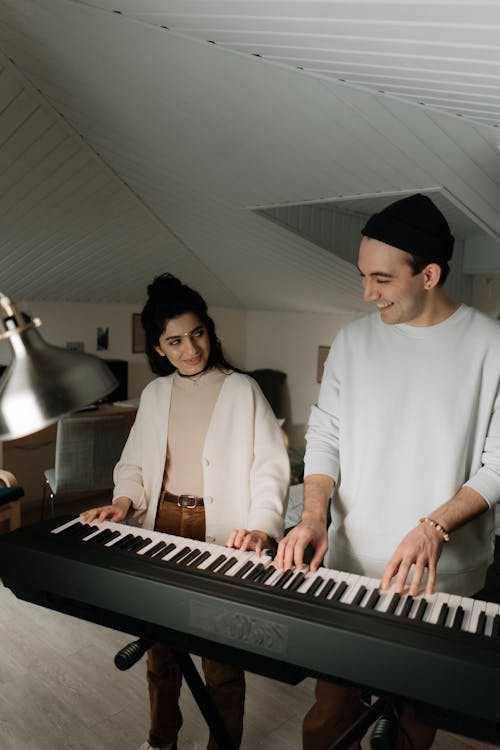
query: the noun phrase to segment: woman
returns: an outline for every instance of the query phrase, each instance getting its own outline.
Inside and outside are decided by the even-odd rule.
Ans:
[[[289,461],[277,420],[255,381],[231,369],[224,356],[205,302],[199,294],[168,273],[156,278],[148,288],[148,300],[142,312],[141,320],[145,331],[146,351],[152,371],[160,376],[144,389],[134,425],[114,473],[115,489],[112,504],[82,513],[83,521],[124,521],[131,509],[142,515],[144,527],[259,553],[282,535],[286,496],[289,480]],[[169,649],[157,643],[148,653],[148,682],[151,712],[150,739],[139,748],[175,748],[177,735],[182,723],[178,702],[181,684],[180,670]],[[235,746],[239,747],[242,735],[245,686],[243,670],[203,658],[202,663],[208,690]],[[211,735],[207,748],[214,750],[217,746]]]

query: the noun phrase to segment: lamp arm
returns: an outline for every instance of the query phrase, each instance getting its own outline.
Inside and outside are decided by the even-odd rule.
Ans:
[[[14,335],[19,334],[31,328],[36,328],[41,326],[41,319],[35,318],[26,320],[26,316],[21,312],[13,301],[6,295],[0,292],[0,306],[2,313],[0,321],[4,329],[0,333],[0,340],[9,338]]]

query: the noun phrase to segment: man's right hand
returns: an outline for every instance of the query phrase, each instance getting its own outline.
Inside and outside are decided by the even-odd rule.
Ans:
[[[328,548],[326,525],[324,519],[318,520],[303,519],[300,523],[289,532],[287,536],[282,539],[278,546],[278,551],[273,563],[276,567],[288,569],[294,565],[300,568],[303,564],[304,552],[308,545],[311,544],[315,551],[309,567],[312,572],[316,571],[321,564]]]

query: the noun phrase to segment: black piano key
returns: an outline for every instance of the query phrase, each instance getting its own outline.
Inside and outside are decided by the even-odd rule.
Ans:
[[[88,540],[88,543],[92,543],[103,544],[120,535],[118,531],[113,531],[107,527],[106,529],[102,529],[99,533],[95,534],[92,538]]]
[[[231,557],[226,560],[226,561],[217,571],[217,573],[225,575],[238,561],[238,557]]]
[[[257,565],[256,566],[252,572],[244,579],[247,581],[253,581],[257,580],[259,576],[265,568],[264,564],[261,563]]]
[[[288,591],[296,591],[302,584],[305,580],[305,574],[302,572],[298,572],[294,578],[292,580],[287,588]]]
[[[58,533],[69,536],[73,536],[82,538],[97,530],[99,527],[96,525],[77,523]]]
[[[201,550],[195,548],[191,550],[189,554],[184,557],[181,561],[182,566],[183,565],[187,565],[191,562],[195,560],[201,553]]]
[[[283,572],[283,573],[277,580],[273,585],[274,588],[283,588],[283,587],[289,580],[293,575],[293,571],[291,570],[287,570]]]
[[[263,584],[276,573],[276,569],[273,565],[269,565],[268,567],[263,570],[255,581],[261,584]]]
[[[494,618],[492,625],[492,638],[499,638],[500,636],[500,616],[498,613]]]
[[[163,549],[167,546],[165,542],[158,542],[157,544],[152,547],[144,553],[144,557],[153,557],[156,553],[157,552]]]
[[[255,565],[256,564],[249,560],[248,561],[244,563],[240,569],[235,573],[233,577],[239,579],[243,578],[249,571],[253,570],[253,569]]]
[[[170,545],[165,542],[161,541],[145,552],[144,555],[146,557],[152,557],[150,558],[161,556],[168,553],[172,549],[176,546],[171,544],[171,549],[169,550]]]
[[[352,604],[355,606],[359,606],[364,598],[365,595],[367,591],[367,588],[363,585],[361,585],[353,599]]]
[[[177,562],[179,562],[189,554],[192,550],[192,548],[188,546],[184,546],[186,547],[181,548],[178,552],[170,558],[169,557],[169,562],[179,563]]]
[[[163,557],[164,556],[176,549],[176,544],[172,542],[169,543],[168,542],[164,551],[160,553]],[[156,554],[155,557],[159,556],[160,555]]]
[[[121,537],[118,541],[113,544],[113,550],[126,548],[129,543],[135,539],[135,536],[130,533],[126,534],[126,535]]]
[[[449,607],[447,603],[443,603],[440,609],[438,616],[437,622],[436,624],[441,627],[444,627],[449,611]]]
[[[486,614],[484,610],[480,612],[476,628],[475,633],[479,635],[484,635],[485,628],[486,622]]]
[[[164,552],[159,553],[154,556],[158,558],[160,553],[163,558],[165,555],[169,555],[172,551],[173,552],[175,548],[175,544],[173,542],[169,542],[163,551]]]
[[[205,560],[209,558],[211,554],[209,550],[204,550],[200,555],[199,557],[192,561],[186,564],[188,565],[188,566],[196,568],[200,566]]]
[[[140,538],[134,543],[133,548],[129,548],[129,551],[136,553],[141,550],[145,547],[151,544],[152,540],[149,538]]]
[[[452,629],[457,630],[461,630],[464,617],[465,611],[462,606],[458,606],[455,612],[451,626]]]
[[[337,601],[341,598],[347,589],[348,585],[345,581],[341,581],[336,588],[331,599]]]
[[[111,534],[108,540],[108,542],[110,542],[121,536],[121,534],[118,530],[114,530]],[[88,540],[89,542],[93,540]],[[107,544],[107,542],[104,543]]]
[[[413,597],[408,595],[405,600],[401,610],[400,615],[401,617],[408,618],[414,602],[415,601]]]
[[[370,594],[366,603],[365,606],[366,609],[374,609],[380,598],[380,591],[377,589],[373,589]]]
[[[427,609],[428,603],[425,599],[421,599],[419,602],[416,610],[414,619],[417,620],[422,620],[424,616]]]
[[[331,590],[333,589],[336,584],[335,580],[330,578],[330,579],[326,581],[325,585],[323,587],[319,592],[317,598],[321,598],[326,599]]]
[[[315,594],[324,582],[324,578],[318,575],[313,579],[313,580],[311,584],[305,593],[306,595],[311,596],[315,595]]]
[[[398,606],[401,599],[401,595],[397,593],[394,593],[386,611],[390,614],[394,614],[394,613]]]
[[[136,548],[140,546],[143,542],[143,538],[139,536],[133,536],[128,542],[120,547],[123,550],[129,552],[135,552]]]
[[[213,572],[221,565],[227,560],[227,556],[222,554],[221,554],[211,562],[205,569],[206,570],[212,572]]]

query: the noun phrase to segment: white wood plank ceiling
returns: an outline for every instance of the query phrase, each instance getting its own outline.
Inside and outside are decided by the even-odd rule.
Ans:
[[[145,23],[167,28],[191,38],[207,41],[246,55],[250,54],[312,74],[392,95],[419,105],[423,104],[485,124],[498,125],[500,121],[500,7],[498,2],[477,2],[421,0],[414,2],[407,0],[345,0],[341,2],[325,0],[224,0],[215,3],[204,0],[89,0],[85,4],[125,15]]]
[[[500,2],[337,2],[142,0],[0,0],[0,256],[2,260],[2,289],[19,298],[141,302],[151,276],[169,269],[200,289],[211,304],[260,309],[321,311],[360,308],[359,282],[343,243],[352,243],[352,237],[339,231],[327,249],[264,218],[252,209],[322,203],[365,216],[400,195],[417,190],[434,193],[459,239],[481,232],[500,239],[499,66]]]

